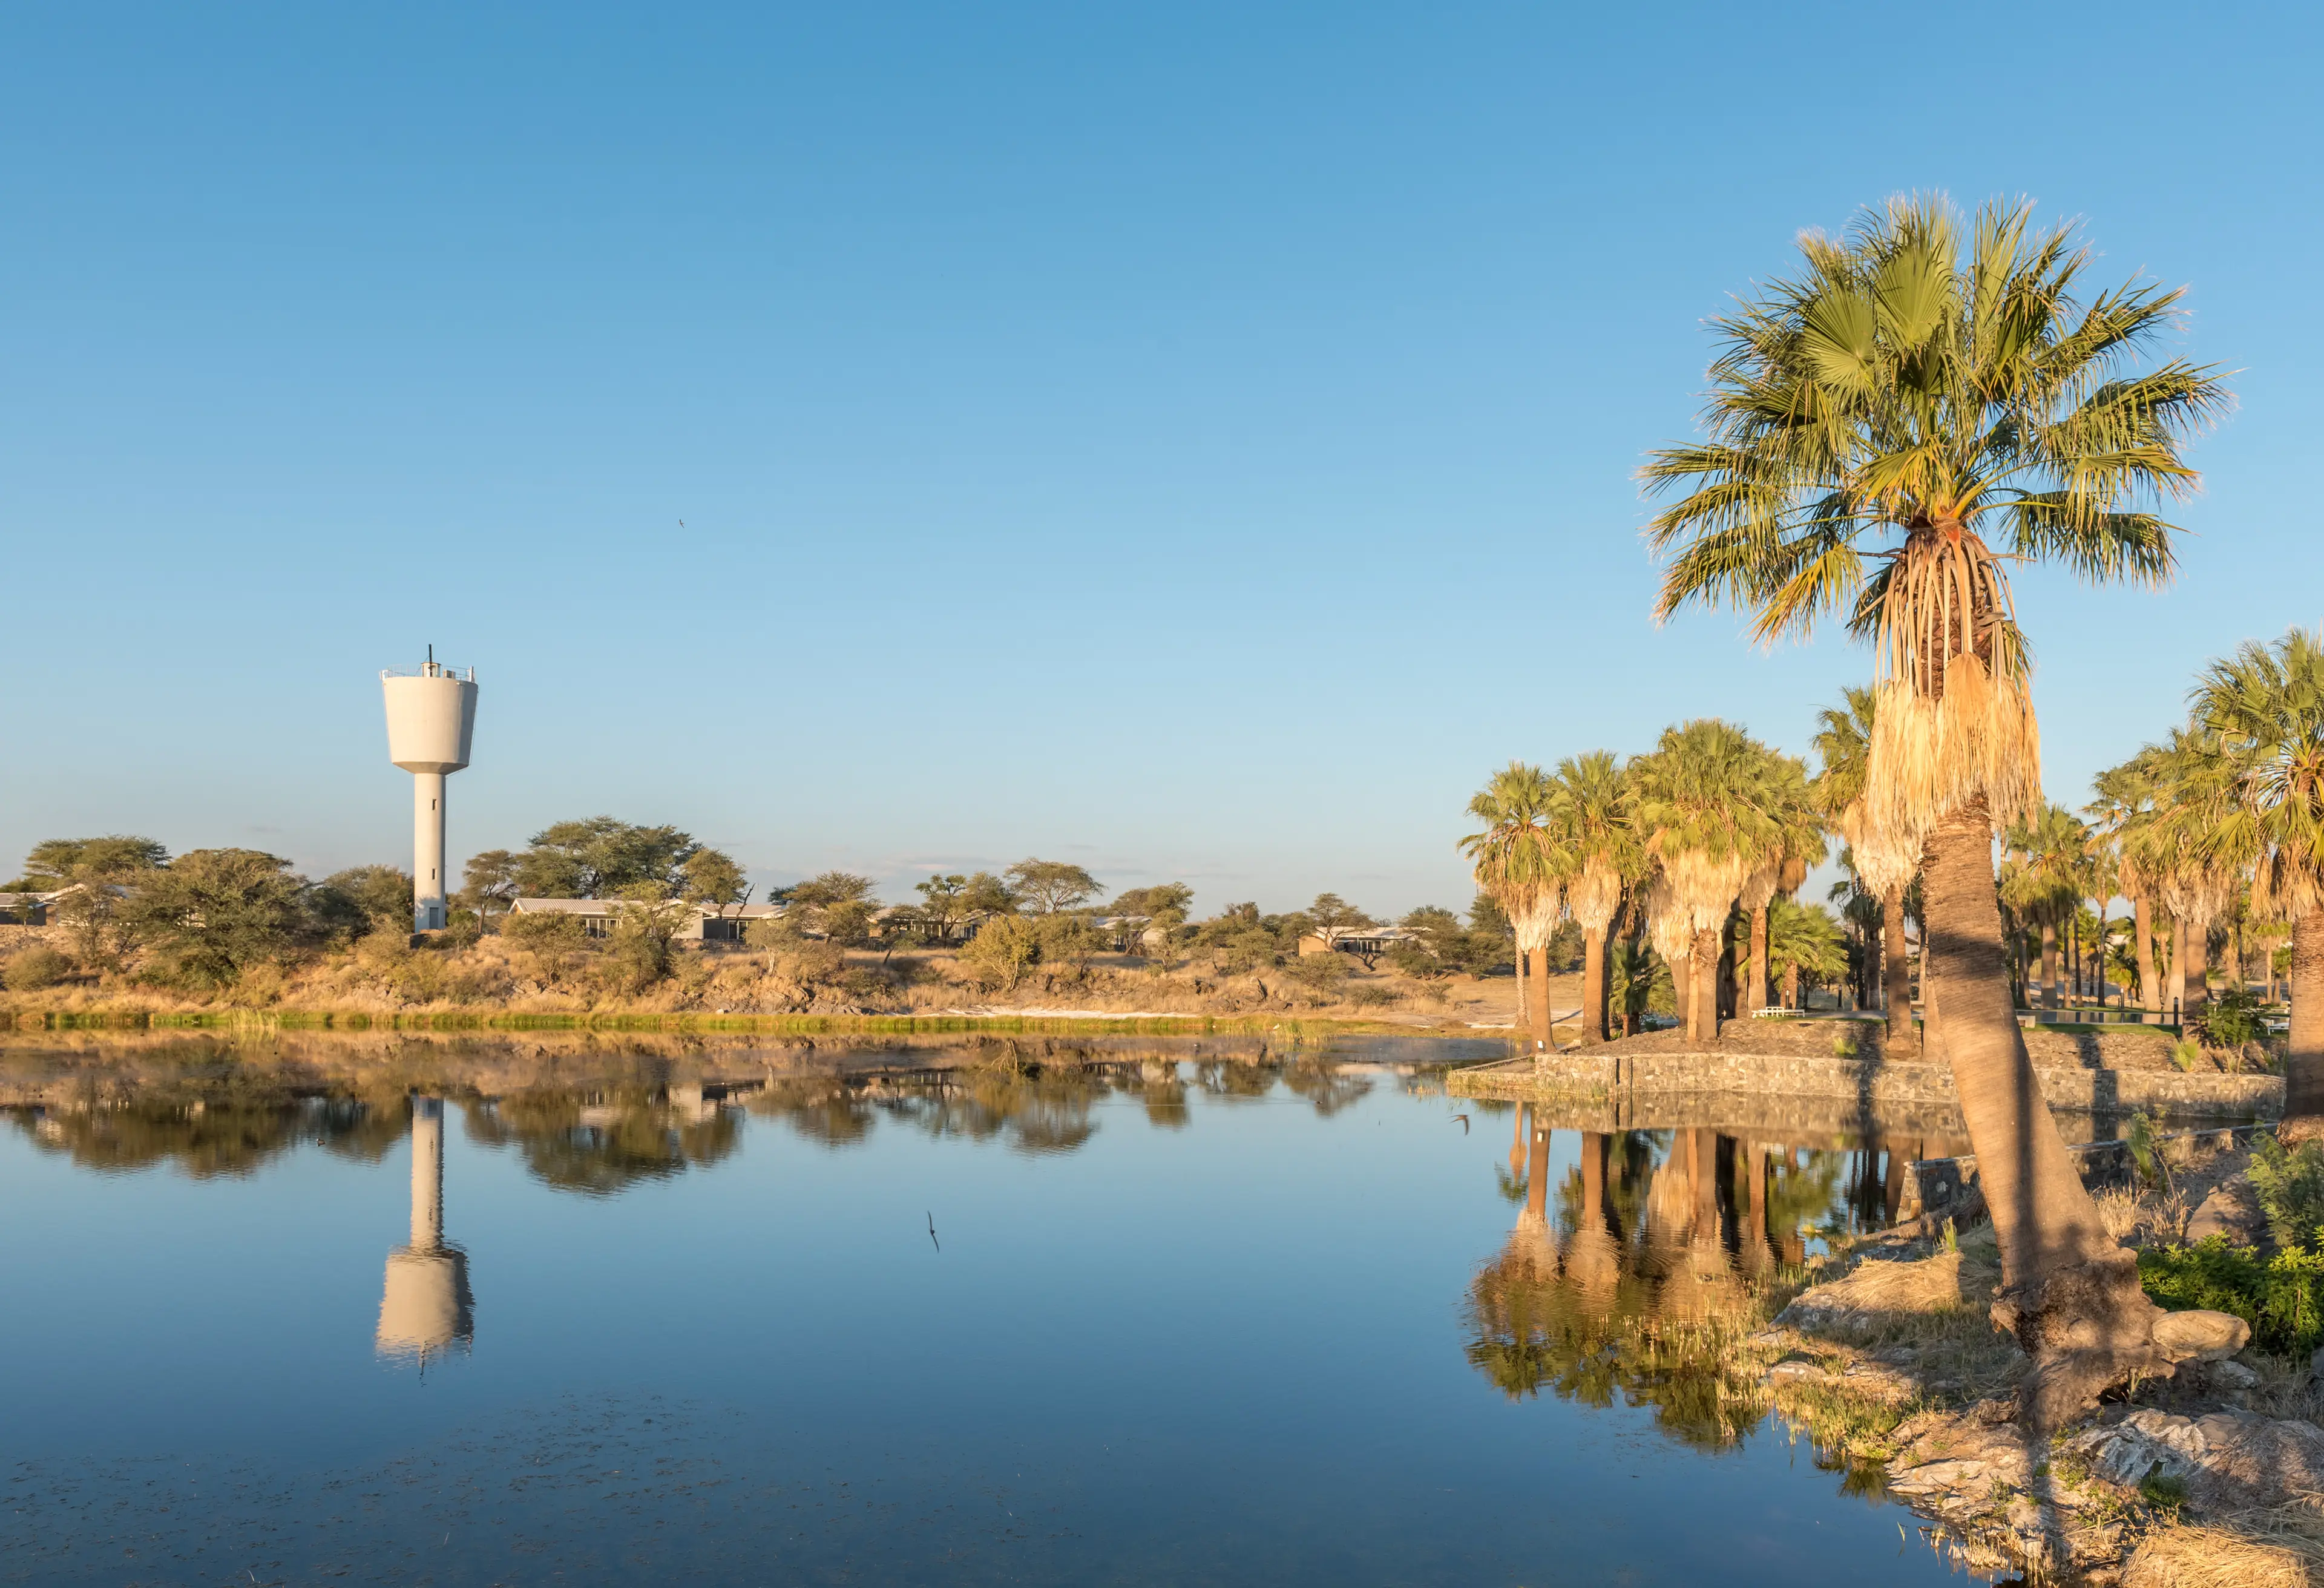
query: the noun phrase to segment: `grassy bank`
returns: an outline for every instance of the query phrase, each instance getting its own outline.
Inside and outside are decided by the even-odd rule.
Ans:
[[[1473,1038],[1489,1033],[1366,1020],[1277,1017],[1150,1017],[1111,1019],[1030,1016],[752,1015],[642,1012],[579,1014],[225,1010],[195,1011],[104,1011],[0,1013],[0,1031],[17,1033],[156,1029],[338,1031],[567,1031],[797,1035],[927,1035],[954,1033],[1063,1036],[1276,1036],[1303,1041],[1345,1035]]]

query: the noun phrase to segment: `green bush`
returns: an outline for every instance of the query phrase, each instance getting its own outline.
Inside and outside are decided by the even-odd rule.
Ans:
[[[72,960],[55,948],[45,946],[33,946],[9,958],[0,974],[0,981],[11,992],[32,992],[53,986],[70,974],[74,968]]]
[[[2272,1134],[2255,1138],[2247,1173],[2254,1191],[2277,1245],[2286,1250],[2313,1250],[2319,1244],[2319,1226],[2324,1226],[2324,1143],[2310,1141],[2289,1152]]]
[[[2291,1249],[2266,1261],[2216,1235],[2195,1246],[2143,1250],[2137,1259],[2143,1287],[2149,1297],[2168,1310],[2206,1309],[2231,1313],[2252,1325],[2255,1343],[2265,1351],[2305,1356],[2324,1341],[2324,1257]]]
[[[2246,1042],[2264,1041],[2266,1034],[2259,1000],[2246,988],[2231,988],[2211,995],[2201,1011],[2190,1024],[2208,1048],[2238,1051]]]

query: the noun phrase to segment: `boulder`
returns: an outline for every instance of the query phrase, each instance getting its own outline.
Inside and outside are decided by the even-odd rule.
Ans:
[[[2250,1342],[2250,1326],[2243,1320],[2227,1313],[2193,1309],[2165,1314],[2153,1324],[2153,1342],[2172,1362],[2219,1362],[2232,1357]]]
[[[2231,1244],[2245,1246],[2257,1245],[2265,1233],[2265,1222],[2246,1179],[2239,1175],[2217,1186],[2198,1207],[2187,1225],[2186,1238],[2190,1244],[2215,1235],[2225,1237]]]

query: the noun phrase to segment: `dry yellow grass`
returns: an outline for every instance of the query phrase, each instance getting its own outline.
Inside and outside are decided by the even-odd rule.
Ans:
[[[2246,1526],[2167,1524],[2147,1532],[2132,1553],[2122,1579],[2123,1588],[2306,1588],[2324,1566],[2324,1519],[2304,1510],[2295,1509],[2255,1519]]]

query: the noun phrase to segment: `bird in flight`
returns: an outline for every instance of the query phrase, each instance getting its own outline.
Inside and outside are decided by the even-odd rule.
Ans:
[[[1464,1113],[1452,1116],[1463,1125],[1464,1136],[1470,1133],[1470,1116]]]
[[[940,1253],[941,1248],[933,1226],[932,1211],[927,1214],[927,1229],[931,1241],[936,1251]]]

